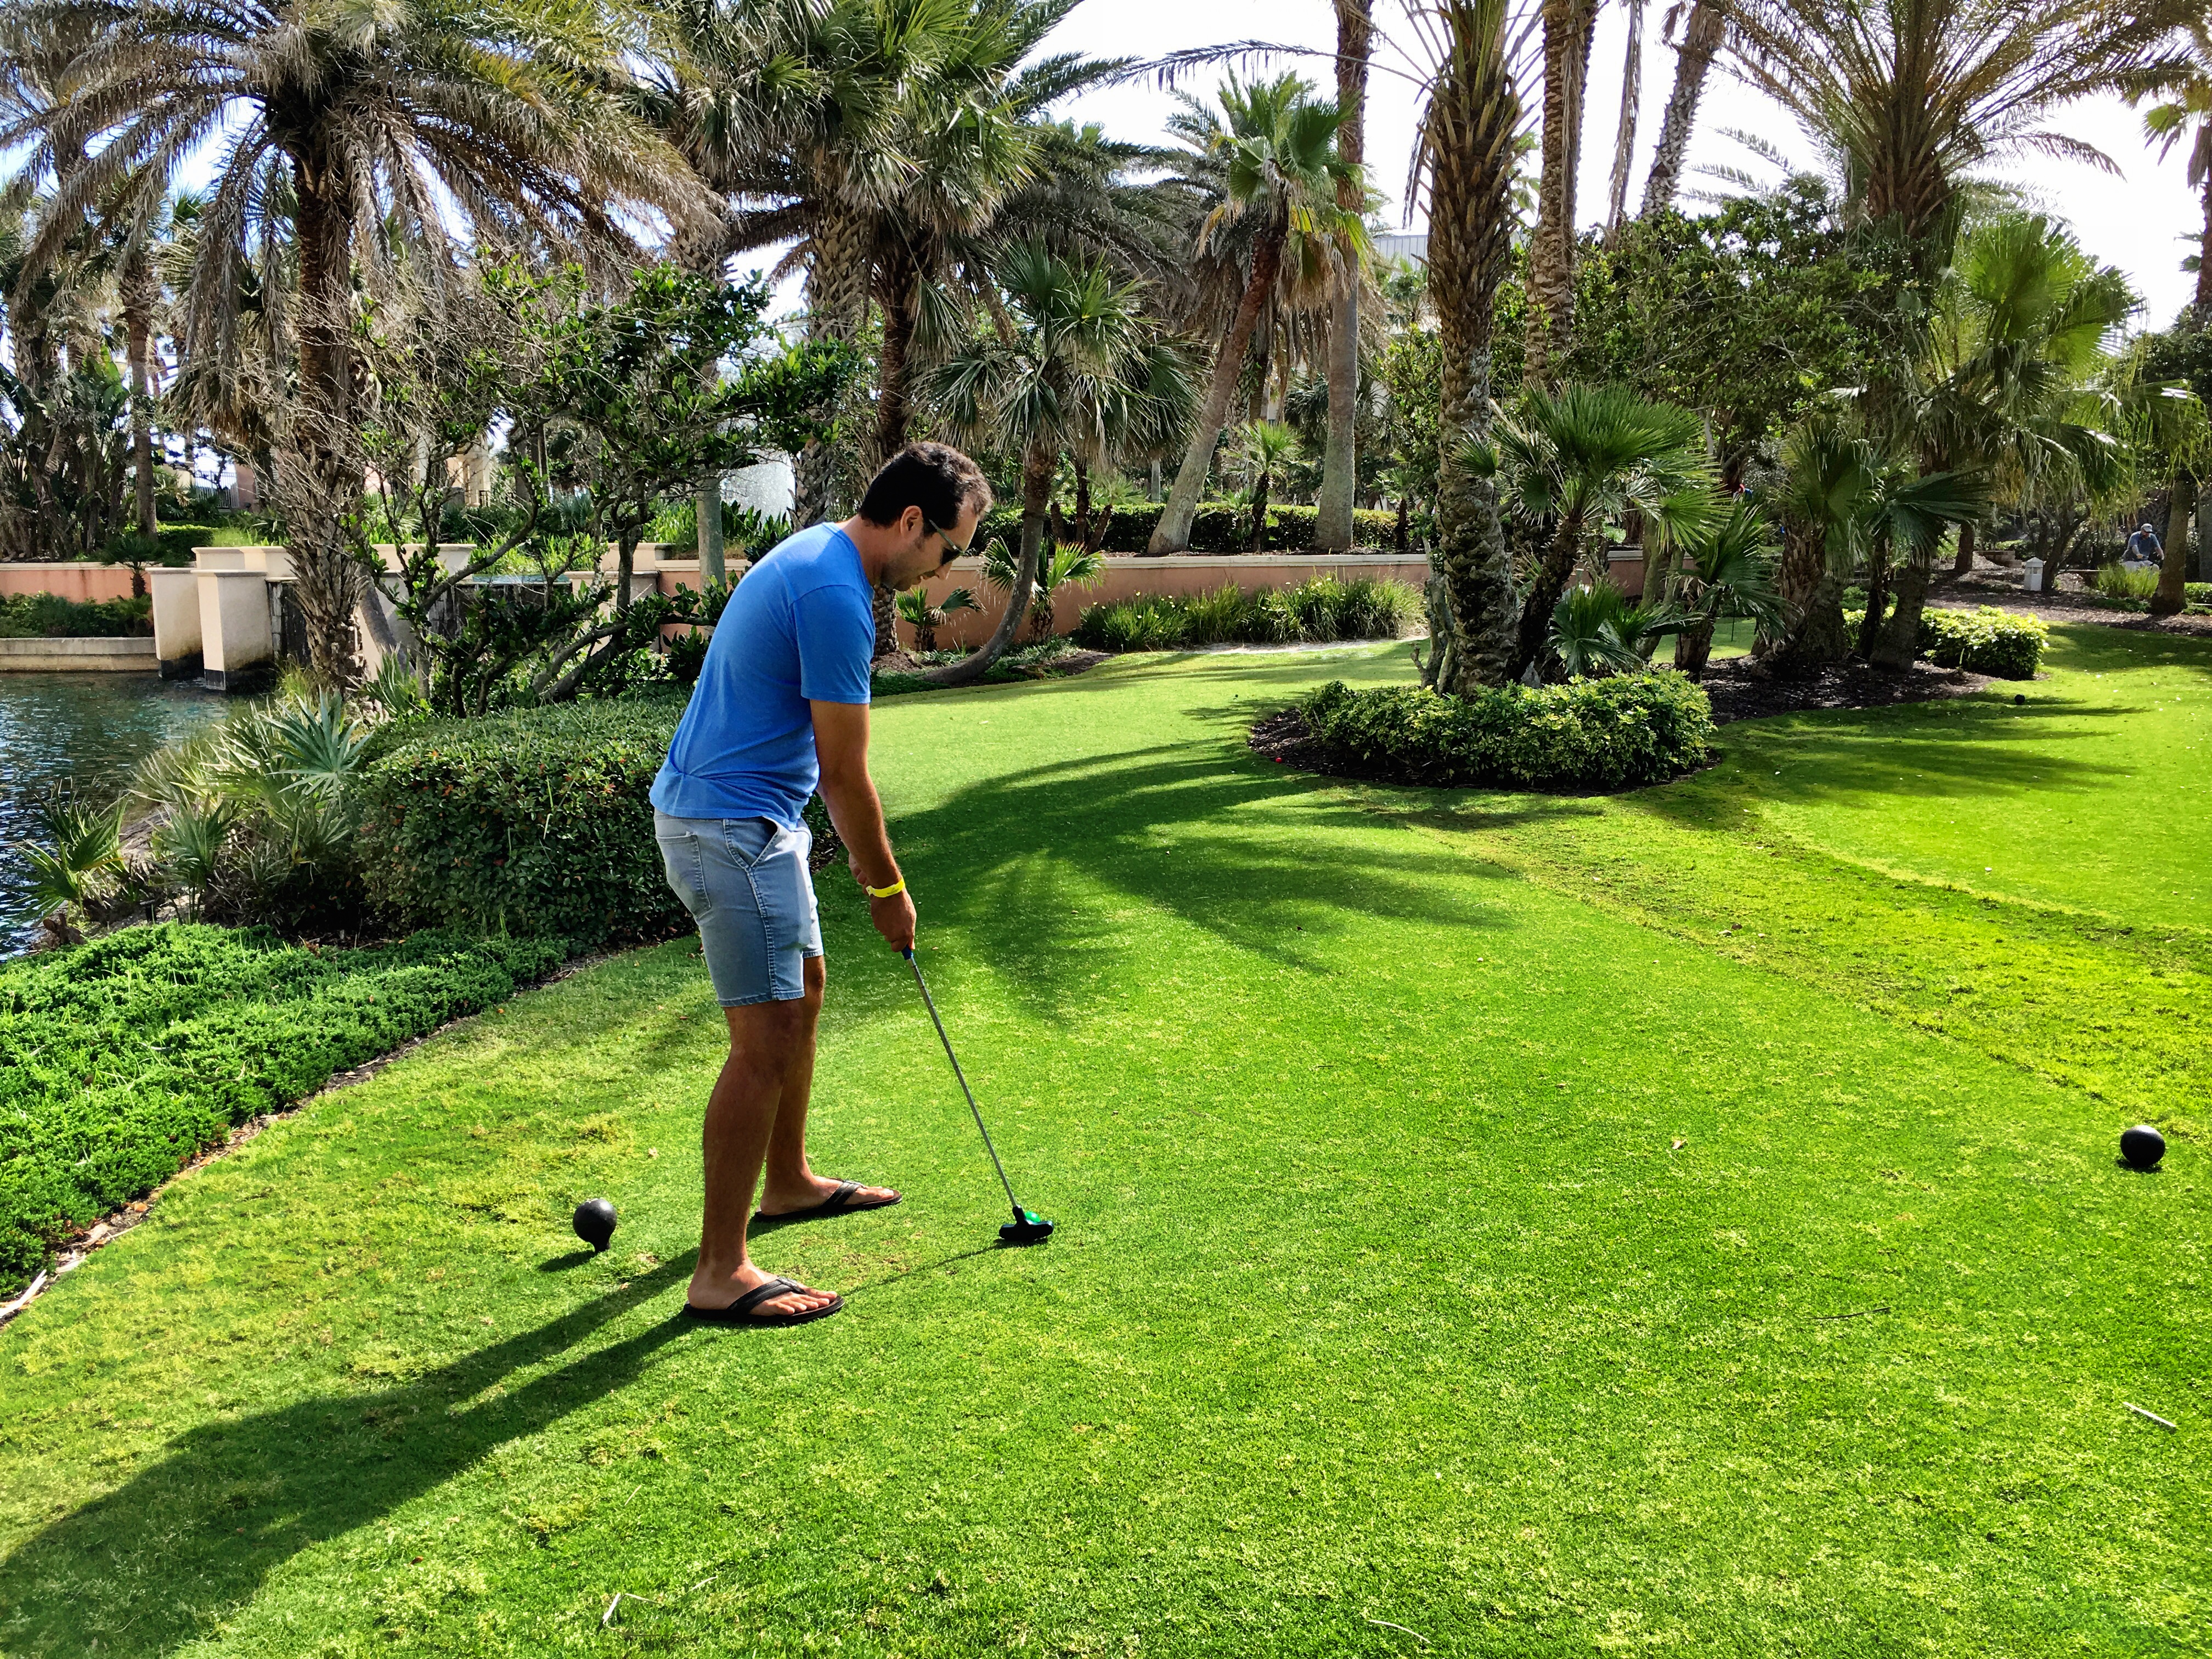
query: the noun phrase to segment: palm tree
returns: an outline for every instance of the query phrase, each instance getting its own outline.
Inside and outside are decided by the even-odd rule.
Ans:
[[[1956,226],[1960,188],[1970,171],[2004,155],[2023,151],[2084,161],[2116,173],[2110,159],[2079,137],[2039,125],[2046,115],[2071,100],[2109,91],[2118,79],[2153,73],[2168,24],[2154,7],[2134,15],[2102,0],[1741,0],[1729,16],[1740,73],[1794,115],[1850,185],[1853,206],[1869,221],[1894,220],[1927,278],[1940,270]]]
[[[1494,415],[1491,377],[1496,295],[1510,258],[1513,225],[1510,200],[1522,106],[1512,71],[1528,24],[1516,24],[1510,0],[1436,0],[1411,15],[1437,64],[1419,137],[1412,194],[1425,188],[1431,213],[1427,294],[1436,314],[1442,349],[1436,507],[1437,540],[1427,606],[1433,644],[1423,670],[1425,682],[1455,695],[1509,679],[1516,647],[1518,616],[1511,563],[1500,522],[1487,442]]]
[[[1543,38],[1542,155],[1536,227],[1530,247],[1527,286],[1530,312],[1523,374],[1530,387],[1552,384],[1548,364],[1554,356],[1564,356],[1571,335],[1575,243],[1576,185],[1588,55],[1599,0],[1542,0]]]
[[[1352,544],[1357,488],[1356,416],[1358,398],[1361,262],[1347,238],[1340,240],[1327,344],[1328,423],[1321,487],[1317,497],[1314,544],[1318,551],[1343,551]],[[1348,170],[1364,167],[1364,104],[1373,29],[1372,0],[1335,0],[1337,27],[1337,104],[1342,118],[1336,137],[1338,155]],[[1364,213],[1366,205],[1361,184],[1349,175],[1339,182],[1336,204],[1347,213]]]
[[[1621,105],[1616,130],[1613,165],[1610,179],[1606,231],[1608,246],[1616,238],[1626,218],[1626,204],[1639,112],[1644,0],[1629,0]]]
[[[1607,519],[1638,512],[1650,532],[1677,540],[1712,516],[1714,477],[1698,415],[1680,406],[1646,400],[1622,387],[1571,385],[1555,396],[1539,388],[1528,392],[1515,415],[1500,422],[1495,441],[1498,465],[1519,514],[1546,530],[1547,541],[1522,606],[1510,678],[1522,678],[1540,664],[1554,608],[1585,550],[1585,533]]]
[[[1646,665],[1658,639],[1676,627],[1676,620],[1664,606],[1632,602],[1610,581],[1601,580],[1568,590],[1555,606],[1547,639],[1547,655],[1567,678],[1594,678],[1639,672]]]
[[[1259,552],[1264,548],[1269,498],[1274,477],[1297,452],[1298,434],[1288,426],[1279,422],[1256,421],[1246,423],[1238,434],[1237,447],[1241,461],[1251,481],[1249,551]]]
[[[1790,678],[1814,676],[1849,655],[1850,642],[1842,608],[1842,593],[1856,564],[1861,505],[1872,489],[1875,466],[1871,447],[1831,410],[1811,414],[1791,429],[1782,445],[1783,486],[1778,497],[1783,525],[1783,547],[1777,581],[1787,622],[1761,653],[1770,669]]]
[[[937,649],[936,629],[945,626],[953,614],[978,610],[972,591],[960,586],[951,590],[941,600],[933,603],[924,589],[918,587],[899,593],[896,601],[898,614],[908,621],[914,629],[915,652],[921,653],[933,653]],[[994,543],[994,552],[1002,544]]]
[[[1682,27],[1674,77],[1647,179],[1639,216],[1649,219],[1672,206],[1680,182],[1704,82],[1724,39],[1728,18],[1727,0],[1677,0],[1668,13],[1664,31],[1671,37],[1678,22]]]
[[[1724,514],[1693,528],[1682,538],[1683,557],[1674,574],[1668,602],[1677,624],[1674,667],[1693,678],[1701,678],[1709,660],[1716,624],[1721,619],[1750,619],[1764,632],[1778,629],[1786,616],[1776,581],[1772,524],[1763,511],[1740,496]]]
[[[2185,56],[2151,83],[2134,88],[2137,99],[2149,92],[2166,95],[2144,113],[2144,128],[2163,160],[2186,138],[2188,144],[2186,180],[2199,190],[2203,216],[2192,308],[2200,319],[2212,317],[2212,27],[2201,16],[2185,23],[2189,43]]]
[[[975,653],[931,674],[941,684],[967,684],[981,677],[1018,636],[1035,589],[1056,472],[1071,453],[1097,464],[1124,450],[1155,451],[1187,422],[1194,397],[1192,367],[1185,351],[1145,314],[1138,289],[1113,283],[1103,261],[1075,264],[1033,243],[1011,249],[1000,271],[1004,331],[983,330],[932,376],[933,398],[955,429],[980,447],[1015,457],[1020,474],[1021,538],[1006,610],[991,636]]]
[[[1030,611],[1031,635],[1040,641],[1053,635],[1057,595],[1064,589],[1079,589],[1095,585],[1105,573],[1104,559],[1097,552],[1076,544],[1054,542],[1040,556]],[[994,541],[985,556],[986,582],[1001,592],[1010,592],[1018,574],[1018,558],[1002,541]]]
[[[1364,250],[1366,234],[1359,216],[1339,206],[1339,186],[1363,187],[1359,168],[1345,163],[1334,143],[1342,113],[1334,103],[1315,100],[1310,84],[1293,74],[1247,87],[1233,78],[1220,91],[1224,125],[1193,104],[1179,119],[1182,130],[1204,146],[1198,159],[1221,166],[1224,189],[1200,231],[1200,253],[1213,252],[1240,234],[1249,234],[1249,261],[1237,305],[1217,349],[1206,395],[1147,550],[1157,555],[1187,549],[1192,523],[1263,306],[1282,280],[1320,302],[1332,286],[1340,244]]]
[[[531,244],[606,256],[630,245],[622,222],[661,205],[682,214],[696,207],[696,185],[672,149],[625,108],[633,40],[614,15],[526,0],[464,6],[454,0],[405,0],[386,8],[301,10],[275,0],[50,0],[40,13],[79,21],[97,45],[82,58],[66,117],[51,112],[0,128],[0,145],[34,141],[33,164],[53,167],[62,138],[81,137],[94,153],[57,185],[55,225],[35,253],[52,254],[70,225],[129,179],[151,209],[210,132],[228,135],[209,197],[198,266],[184,295],[185,347],[214,332],[238,300],[236,255],[259,213],[272,160],[289,175],[300,283],[292,357],[298,386],[277,462],[315,672],[334,684],[356,677],[351,622],[367,577],[348,547],[342,521],[358,499],[361,472],[353,438],[352,330],[356,271],[372,289],[395,280],[394,245],[417,249],[407,269],[415,279],[437,284],[455,274],[449,223],[458,213],[484,246]]]

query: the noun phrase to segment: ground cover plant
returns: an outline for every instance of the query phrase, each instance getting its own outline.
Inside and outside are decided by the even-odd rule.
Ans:
[[[1061,1224],[1041,1250],[993,1250],[996,1191],[926,1020],[841,877],[820,883],[833,985],[814,1114],[819,1168],[902,1187],[899,1209],[758,1236],[769,1266],[847,1291],[848,1311],[802,1334],[701,1332],[674,1316],[696,1234],[697,1103],[721,1055],[719,1015],[688,940],[623,956],[470,1022],[196,1174],[0,1336],[0,1640],[23,1651],[542,1651],[1539,1654],[1649,1646],[1725,1652],[2185,1653],[2207,1624],[2203,1452],[2204,991],[2203,870],[2179,836],[2115,837],[2194,799],[2212,710],[2212,652],[2197,641],[2058,629],[2046,679],[1961,702],[1729,727],[1721,764],[1673,786],[1594,800],[1348,786],[1255,759],[1244,728],[1324,681],[1402,682],[1401,650],[1109,665],[1068,682],[902,697],[880,709],[875,749],[939,997],[1027,1200]],[[2174,1145],[2158,1177],[2115,1168],[2115,1131],[2148,1117]],[[603,1192],[623,1216],[608,1257],[577,1249],[567,1209]],[[2125,1412],[2130,1400],[2184,1423],[2173,1437]]]
[[[46,592],[0,595],[0,638],[150,636],[150,599],[144,598],[87,602],[75,601]]]
[[[430,933],[381,948],[323,951],[287,944],[267,933],[171,923],[131,929],[0,967],[0,1288],[16,1289],[42,1265],[57,1238],[143,1194],[243,1121],[303,1098],[339,1070],[370,1059],[453,1018],[492,1006],[548,971],[568,953],[561,941],[475,941]]]

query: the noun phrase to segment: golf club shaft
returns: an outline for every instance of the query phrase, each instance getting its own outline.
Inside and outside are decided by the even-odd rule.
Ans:
[[[1001,1162],[990,1137],[972,1091],[968,1085],[913,951],[907,951],[904,954],[964,1096],[1018,1221],[1024,1219],[1024,1212],[1015,1196]]]

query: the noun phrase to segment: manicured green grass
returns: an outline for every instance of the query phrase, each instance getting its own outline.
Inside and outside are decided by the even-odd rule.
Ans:
[[[719,1018],[687,944],[623,957],[467,1024],[191,1177],[0,1338],[0,1648],[10,1653],[682,1652],[910,1654],[2192,1653],[2208,1629],[2203,1148],[2205,935],[2049,907],[2041,890],[1944,886],[1984,827],[1933,823],[1957,798],[1883,781],[1863,760],[1875,727],[1966,771],[1960,714],[1937,708],[1729,728],[1723,765],[1668,789],[1601,800],[1416,795],[1291,775],[1243,749],[1248,718],[1328,678],[1376,683],[1408,672],[1401,649],[1116,665],[1059,684],[903,697],[879,711],[878,764],[923,916],[925,964],[1027,1202],[1062,1224],[1041,1249],[994,1250],[995,1188],[908,984],[835,874],[822,883],[832,973],[815,1131],[819,1168],[902,1186],[902,1208],[763,1236],[764,1262],[849,1294],[846,1314],[793,1333],[702,1332],[674,1318],[696,1228],[697,1104],[719,1056]],[[2208,665],[2076,640],[2114,656],[2111,708],[2065,665],[2024,716],[1987,699],[2016,821],[2099,794],[2114,744],[2154,752],[2192,729],[2148,687]],[[2069,1074],[2087,1018],[2168,1002],[2089,1079]],[[2161,1176],[2115,1168],[2113,1131],[2151,1114],[2177,1132]],[[610,1257],[575,1254],[566,1208],[603,1191],[624,1214]],[[2019,948],[2034,972],[1937,999],[1930,978]],[[1877,869],[1850,835],[1897,830]],[[1791,770],[1842,766],[1835,799]],[[2124,1411],[2130,1400],[2181,1422],[2172,1437]]]

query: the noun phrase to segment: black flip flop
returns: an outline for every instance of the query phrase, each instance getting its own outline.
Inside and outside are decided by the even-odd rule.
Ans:
[[[862,1183],[848,1179],[826,1200],[817,1205],[797,1211],[771,1214],[763,1211],[757,1211],[753,1218],[757,1221],[783,1222],[827,1218],[890,1206],[901,1201],[900,1196],[853,1201]]]
[[[809,1292],[811,1288],[781,1277],[770,1278],[725,1308],[707,1310],[685,1302],[684,1315],[702,1322],[735,1325],[775,1327],[802,1324],[836,1313],[844,1306],[842,1297],[833,1294],[828,1304],[809,1310],[788,1314],[757,1313],[751,1310],[762,1302],[796,1292]]]

